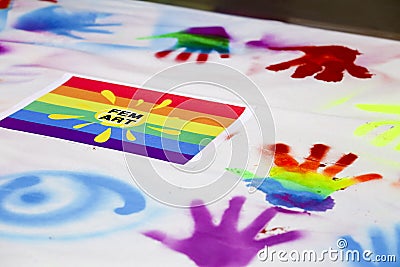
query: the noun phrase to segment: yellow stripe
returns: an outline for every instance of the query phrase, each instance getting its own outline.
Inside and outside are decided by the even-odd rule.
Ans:
[[[216,136],[223,132],[225,128],[216,126],[183,120],[178,118],[172,118],[156,114],[150,113],[148,117],[146,122],[152,124],[159,125],[157,126],[172,128],[194,133],[212,136]],[[65,96],[50,93],[45,95],[38,99],[38,101],[50,104],[89,111],[97,113],[97,112],[111,108],[115,108],[126,109],[126,107],[120,107],[122,106],[104,104]]]

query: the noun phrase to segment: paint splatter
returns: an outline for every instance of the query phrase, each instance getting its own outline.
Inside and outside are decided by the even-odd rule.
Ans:
[[[193,53],[198,53],[197,60],[199,63],[207,61],[209,54],[214,51],[218,52],[221,58],[229,58],[229,45],[231,38],[223,27],[216,26],[212,27],[197,27],[189,28],[183,31],[152,36],[150,37],[138,38],[143,40],[147,39],[174,38],[178,40],[175,45],[170,49],[158,52],[154,55],[158,58],[163,58],[175,51],[179,49],[184,49],[184,51],[179,53],[176,57],[176,61],[187,61]]]
[[[310,150],[310,154],[303,163],[299,164],[290,154],[290,147],[285,144],[276,144],[270,148],[275,151],[274,165],[271,169],[268,178],[258,178],[250,172],[238,169],[232,169],[228,168],[227,170],[243,177],[248,186],[254,187],[260,191],[266,193],[266,200],[270,203],[274,205],[290,208],[296,208],[308,211],[325,211],[334,207],[334,200],[329,196],[338,190],[342,190],[355,184],[382,178],[380,174],[366,174],[353,177],[337,178],[336,175],[354,162],[357,158],[356,154],[351,153],[343,155],[337,162],[330,166],[321,165],[321,161],[324,159],[330,148],[323,144],[315,144]],[[317,170],[323,166],[324,168],[321,173]]]
[[[354,131],[354,136],[362,136],[366,135],[371,132],[380,127],[390,127],[390,128],[379,134],[371,141],[371,144],[378,147],[386,146],[393,142],[400,137],[400,119],[396,120],[385,120],[370,122],[360,126]],[[373,104],[357,104],[356,107],[363,110],[371,112],[375,112],[379,113],[400,115],[400,105],[395,105]],[[394,150],[400,151],[400,143],[395,146]]]
[[[364,249],[360,243],[356,241],[353,237],[348,235],[340,237],[340,240],[346,240],[342,243],[345,245],[344,251],[344,255],[352,255],[356,259],[348,261],[350,266],[359,267],[385,267],[389,266],[398,267],[400,258],[400,223],[395,228],[395,234],[394,236],[397,248],[394,248],[387,240],[382,230],[378,228],[374,228],[369,231],[369,236],[372,245],[372,249]]]
[[[141,193],[136,189],[125,183],[112,178],[95,174],[71,172],[67,171],[39,171],[22,174],[18,174],[1,178],[0,195],[0,224],[2,229],[0,235],[7,235],[12,233],[2,233],[5,229],[10,228],[12,232],[19,227],[26,229],[33,227],[39,232],[39,228],[51,229],[59,225],[63,225],[87,218],[115,202],[115,207],[113,213],[120,216],[126,216],[139,213],[145,209],[145,200]],[[27,232],[26,231],[14,233],[17,235]],[[117,202],[114,198],[120,199]]]
[[[98,27],[115,26],[122,25],[117,23],[101,24],[97,23],[97,19],[107,17],[112,15],[108,13],[88,12],[84,11],[74,12],[65,9],[59,6],[51,6],[33,11],[20,17],[14,26],[14,28],[26,31],[37,32],[50,32],[54,34],[66,36],[78,39],[83,39],[83,38],[72,33],[73,31],[80,32],[111,34],[112,32],[108,30],[100,29]]]
[[[215,225],[211,214],[201,201],[194,201],[191,208],[191,212],[195,225],[193,236],[181,240],[170,237],[164,233],[157,231],[152,231],[144,233],[146,236],[161,242],[166,246],[175,251],[185,254],[199,266],[213,267],[230,266],[246,266],[256,255],[258,251],[266,246],[271,246],[299,239],[303,235],[298,231],[289,231],[264,238],[256,240],[255,237],[264,229],[265,225],[275,217],[279,211],[286,212],[276,208],[270,208],[261,213],[255,220],[241,231],[237,229],[240,216],[240,212],[245,201],[245,197],[234,197],[229,204],[229,208],[225,210],[219,225]]]
[[[247,42],[247,45],[251,47],[264,47],[271,50],[278,51],[297,51],[305,53],[302,57],[285,62],[268,66],[266,69],[277,72],[288,69],[292,67],[296,67],[295,72],[290,76],[293,78],[304,78],[310,76],[314,76],[315,79],[328,82],[338,82],[342,80],[346,70],[351,75],[355,77],[364,79],[373,77],[367,68],[360,66],[354,64],[356,58],[362,53],[344,46],[333,45],[327,46],[304,46],[282,47],[272,46],[268,44],[268,40]]]

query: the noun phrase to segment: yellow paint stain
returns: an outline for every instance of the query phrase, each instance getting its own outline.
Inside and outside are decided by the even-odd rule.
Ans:
[[[115,104],[116,98],[115,94],[112,91],[108,90],[103,90],[102,92],[101,90],[101,95],[102,95],[113,104]]]
[[[373,112],[383,113],[390,114],[400,114],[400,105],[394,105],[376,104],[356,104],[356,107],[363,110]]]
[[[159,128],[151,126],[149,126],[147,127],[153,130],[161,132],[166,134],[173,135],[180,135],[181,132],[179,130],[169,129]]]
[[[395,148],[395,150],[400,151],[400,144],[398,144]]]
[[[61,120],[72,119],[81,118],[84,116],[74,115],[58,114],[51,114],[48,116],[50,119],[57,120]]]
[[[171,99],[167,99],[165,100],[161,103],[152,108],[152,110],[158,109],[166,107],[172,103],[172,100]]]
[[[129,129],[126,133],[126,136],[129,141],[135,141],[136,139],[136,138]]]
[[[400,125],[400,121],[390,120],[383,120],[385,121],[370,122],[360,126],[354,131],[354,135],[357,136],[361,136],[365,135],[369,132],[381,126],[388,125]]]
[[[111,135],[111,128],[109,128],[107,129],[98,135],[94,138],[94,141],[98,143],[103,143],[109,140]]]
[[[75,129],[80,129],[84,127],[88,126],[95,123],[91,122],[91,123],[87,123],[79,124],[72,127]]]
[[[396,126],[398,127],[393,127],[390,129],[379,135],[374,139],[373,138],[372,144],[376,146],[385,146],[396,139],[396,138],[400,137],[400,126]]]
[[[322,108],[326,109],[329,109],[346,103],[347,102],[357,94],[355,93],[347,96],[345,96],[343,97],[333,101],[329,103]]]
[[[138,99],[136,105],[134,106],[138,106],[144,103],[144,100],[142,99]]]

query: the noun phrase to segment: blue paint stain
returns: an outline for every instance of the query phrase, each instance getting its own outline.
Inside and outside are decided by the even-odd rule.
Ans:
[[[23,202],[30,204],[38,204],[42,203],[48,198],[44,193],[40,192],[33,192],[25,194],[20,197]]]
[[[4,29],[7,21],[8,9],[0,9],[0,32]]]
[[[361,244],[355,240],[352,236],[348,235],[339,237],[347,241],[347,246],[344,252],[356,252],[359,256],[359,260],[353,261],[349,261],[349,265],[355,267],[385,267],[389,266],[398,267],[400,259],[400,224],[395,226],[395,234],[394,236],[396,248],[394,248],[387,240],[382,230],[378,228],[373,228],[369,231],[369,235],[372,245],[372,249],[363,248]],[[368,250],[372,253],[367,253],[363,258],[363,253]],[[388,256],[395,256],[390,261]]]
[[[40,226],[61,224],[83,218],[89,216],[93,212],[102,208],[100,203],[106,191],[111,192],[118,195],[124,203],[113,210],[116,215],[127,215],[140,212],[145,209],[146,204],[143,195],[136,189],[125,183],[112,178],[94,174],[80,173],[61,171],[44,171],[42,172],[35,172],[25,175],[18,175],[7,179],[8,181],[0,187],[0,222],[15,225],[40,227]],[[11,203],[14,205],[20,205],[22,204],[38,206],[47,202],[53,194],[48,186],[42,186],[44,179],[58,179],[61,187],[65,179],[78,186],[71,188],[78,197],[65,205],[54,210],[40,212],[32,214],[9,209],[7,205],[13,195],[21,193],[20,197],[21,203]]]
[[[308,211],[325,211],[333,208],[334,204],[334,200],[330,197],[325,198],[318,194],[306,191],[294,190],[289,189],[284,187],[280,182],[274,179],[270,178],[264,179],[251,179],[246,181],[250,183],[246,185],[257,188],[256,189],[265,193],[266,195],[266,200],[270,203],[274,205],[281,206],[289,208],[299,208]]]
[[[89,12],[84,11],[74,12],[66,10],[59,6],[50,6],[30,12],[20,17],[14,26],[14,28],[27,31],[36,32],[50,32],[59,35],[68,36],[77,39],[83,39],[83,38],[72,33],[72,31],[81,32],[96,33],[111,34],[111,31],[100,29],[97,27],[114,26],[122,25],[118,23],[100,24],[96,22],[99,18],[111,16],[109,13]]]

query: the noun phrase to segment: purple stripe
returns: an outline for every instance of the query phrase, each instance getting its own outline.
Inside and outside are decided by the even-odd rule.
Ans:
[[[129,142],[124,142],[124,145],[121,140],[111,139],[103,143],[98,143],[94,141],[95,135],[75,130],[67,129],[24,121],[8,117],[0,121],[0,127],[26,132],[39,134],[41,135],[54,137],[68,140],[95,146],[107,148],[115,150],[124,151],[128,153],[136,154],[179,164],[183,164],[190,160],[193,156],[170,151],[141,145]]]

